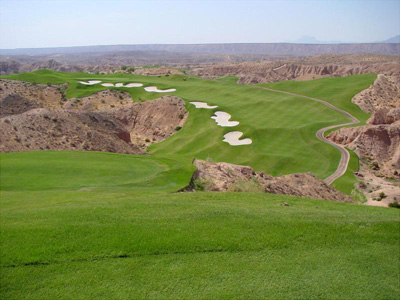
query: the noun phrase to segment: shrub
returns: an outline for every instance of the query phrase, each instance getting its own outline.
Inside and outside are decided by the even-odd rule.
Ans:
[[[147,138],[146,137],[145,142],[149,143],[150,141],[151,140]]]
[[[362,182],[359,182],[359,187],[363,189],[365,189],[367,186],[365,182],[364,181],[360,181]]]
[[[387,197],[387,195],[383,192],[382,191],[379,195],[380,198],[383,199]]]
[[[379,170],[380,168],[378,163],[377,162],[373,162],[372,165],[372,169],[375,170]]]
[[[181,130],[182,127],[180,126],[176,126],[175,129],[177,131]]]
[[[400,203],[396,202],[392,202],[394,203],[390,203],[389,206],[389,207],[394,208],[400,208]]]
[[[135,70],[135,68],[134,67],[130,67],[126,70],[129,72],[134,72]]]
[[[121,70],[127,70],[127,66],[123,65],[122,67],[121,65]]]

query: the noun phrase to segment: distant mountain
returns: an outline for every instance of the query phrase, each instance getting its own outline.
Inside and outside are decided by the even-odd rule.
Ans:
[[[303,36],[299,39],[294,41],[289,42],[291,43],[304,44],[342,44],[346,42],[341,41],[321,41],[312,36]]]
[[[373,54],[400,55],[400,44],[380,43],[364,43],[328,44],[272,43],[231,43],[229,44],[153,44],[131,45],[119,45],[89,46],[73,47],[53,48],[9,49],[0,49],[0,56],[27,55],[45,55],[87,53],[100,53],[120,51],[144,51],[148,53],[153,52],[164,52],[164,54],[176,53],[199,54],[227,54],[232,55],[236,54],[267,55],[308,55],[331,54]]]
[[[393,37],[386,40],[379,42],[382,43],[400,43],[400,35],[397,35]]]

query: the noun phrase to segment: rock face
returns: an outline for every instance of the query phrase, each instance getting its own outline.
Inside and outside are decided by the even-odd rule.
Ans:
[[[277,61],[249,62],[230,64],[219,64],[195,68],[191,71],[200,76],[214,78],[229,75],[235,75],[239,77],[238,83],[243,84],[254,84],[272,82],[287,80],[308,80],[326,77],[342,77],[350,75],[375,72],[389,76],[396,76],[397,79],[400,74],[400,63],[397,58],[375,55],[323,55],[301,60],[297,59],[293,60]],[[389,77],[389,81],[395,80]]]
[[[187,190],[225,191],[260,192],[291,195],[314,198],[333,201],[348,202],[354,202],[351,198],[341,193],[330,187],[321,180],[317,178],[310,173],[292,174],[276,177],[264,174],[262,171],[257,173],[250,167],[221,162],[217,164],[195,159],[193,163],[197,167],[197,171],[193,175],[191,182]]]
[[[353,97],[352,102],[356,104],[364,111],[368,113],[372,113],[379,110],[384,109],[390,109],[395,108],[400,106],[400,76],[398,75],[388,76],[383,74],[379,74],[373,85]],[[378,124],[384,124],[382,123],[375,123]],[[400,70],[400,64],[399,67]]]
[[[13,105],[13,101],[4,101],[4,99],[10,96],[13,97],[19,97],[25,99],[33,105],[40,107],[46,107],[50,109],[57,109],[62,108],[63,103],[66,99],[64,93],[68,86],[67,84],[55,85],[36,84],[34,83],[11,80],[0,79],[0,99],[2,102],[0,103],[2,110]],[[1,114],[3,117],[4,113]]]
[[[343,128],[333,132],[327,137],[336,143],[344,145],[355,151],[361,158],[366,158],[372,162],[377,162],[378,166],[375,165],[375,169],[379,170],[380,174],[390,177],[400,168],[400,108],[391,109],[377,110],[368,121],[369,125],[351,128]]]
[[[183,72],[179,71],[179,70],[166,67],[161,67],[157,68],[137,68],[133,73],[138,75],[153,76],[165,75],[176,74],[183,74]]]
[[[36,85],[22,82],[0,80],[0,129],[1,135],[0,152],[11,152],[45,150],[80,150],[140,154],[152,143],[161,141],[176,132],[176,128],[183,125],[187,116],[184,100],[174,96],[165,96],[156,100],[139,103],[133,103],[129,94],[112,90],[107,90],[79,99],[65,99],[63,92],[63,86]]]
[[[124,131],[122,124],[112,119],[108,119],[101,115],[94,113],[80,113],[68,111],[53,111],[43,108],[28,111],[21,114],[4,117],[0,121],[0,129],[2,133],[1,137],[0,152],[15,152],[45,150],[76,150],[99,151],[138,154],[142,153],[137,146],[127,142],[118,136]]]

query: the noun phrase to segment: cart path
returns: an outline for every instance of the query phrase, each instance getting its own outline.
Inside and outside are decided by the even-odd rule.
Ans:
[[[326,106],[339,112],[344,115],[352,121],[345,123],[329,126],[321,129],[316,132],[316,137],[320,140],[338,149],[341,153],[341,158],[338,166],[335,172],[326,178],[323,181],[329,185],[335,181],[336,179],[340,177],[346,172],[350,158],[349,152],[344,147],[333,142],[324,137],[324,133],[329,130],[332,129],[348,125],[352,125],[360,123],[360,121],[349,113],[325,101],[320,99],[298,94],[264,87],[258,87],[266,90],[303,98],[318,102]]]

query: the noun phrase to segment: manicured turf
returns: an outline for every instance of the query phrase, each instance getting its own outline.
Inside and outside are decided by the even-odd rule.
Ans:
[[[355,172],[359,171],[359,159],[356,153],[349,149],[346,149],[349,151],[350,155],[350,159],[348,167],[345,174],[343,175],[332,183],[332,186],[337,189],[347,194],[351,195],[353,190],[355,189],[355,185],[358,181],[354,173]]]
[[[77,80],[99,79],[105,82],[141,82],[146,86],[155,85],[160,88],[174,88],[178,90],[172,94],[182,97],[185,101],[204,101],[210,104],[219,106],[216,110],[226,111],[232,115],[232,120],[240,121],[240,125],[234,128],[220,128],[210,117],[213,112],[209,110],[195,109],[193,105],[187,104],[190,115],[183,129],[170,138],[149,148],[149,152],[158,156],[180,161],[189,165],[194,158],[222,161],[252,166],[258,171],[262,171],[274,175],[279,175],[297,172],[312,172],[320,178],[325,178],[335,171],[340,158],[340,152],[317,139],[314,134],[319,128],[348,121],[343,115],[318,103],[305,99],[263,90],[258,87],[234,84],[232,77],[214,81],[178,75],[156,77],[136,76],[125,74],[101,75],[93,75],[82,73],[66,73],[43,70],[37,72],[7,76],[7,78],[43,83],[59,83],[68,82],[70,86],[67,91],[67,97],[81,97],[106,88],[99,85],[87,86],[79,84]],[[308,82],[308,87],[296,92],[308,93],[318,89],[318,94],[312,96],[325,96],[329,98],[330,93],[338,93],[340,101],[333,104],[344,105],[351,100],[352,95],[360,91],[373,82],[375,75],[366,74],[340,78],[330,78]],[[222,141],[224,134],[234,129],[244,132],[243,138],[249,137],[254,141],[251,145],[233,147]],[[145,92],[143,88],[119,88],[130,93],[134,101],[147,100],[157,98],[161,94]],[[298,83],[284,82],[274,88],[282,88],[286,86],[296,89]]]
[[[87,152],[31,152],[25,153],[1,154],[1,213],[0,240],[1,258],[0,297],[6,299],[399,299],[399,212],[395,210],[277,195],[246,193],[169,193],[184,184],[185,173],[192,172],[177,162],[153,157]],[[281,206],[285,200],[290,206]]]
[[[316,98],[322,99],[348,112],[360,120],[363,125],[370,115],[362,111],[357,105],[352,103],[351,100],[356,94],[370,86],[375,80],[377,76],[374,72],[369,74],[366,74],[354,76],[330,78],[324,78],[307,81],[286,81],[264,84],[259,85],[274,89],[291,92]]]
[[[274,175],[311,171],[321,178],[328,176],[337,168],[339,152],[316,139],[315,133],[319,128],[347,121],[342,115],[320,104],[301,98],[266,91],[254,86],[236,85],[232,76],[213,81],[177,75],[166,77],[149,77],[117,74],[107,76],[39,71],[33,73],[14,75],[10,78],[42,83],[69,83],[67,97],[81,97],[106,88],[78,84],[77,80],[99,79],[105,82],[138,82],[163,88],[177,88],[174,94],[186,100],[190,115],[184,127],[170,138],[151,147],[152,157],[92,152],[51,151],[1,154],[0,193],[0,247],[1,251],[0,298],[9,299],[397,299],[399,295],[399,214],[397,210],[362,206],[278,195],[247,193],[173,193],[185,186],[194,170],[190,160],[197,158],[245,164]],[[328,98],[338,78],[309,82],[307,88],[292,91],[328,100],[360,117],[348,104],[353,94],[361,90],[374,79],[372,75],[349,76],[336,91],[340,98]],[[242,122],[234,130],[242,131],[254,141],[250,146],[232,147],[222,141],[223,134],[232,130],[216,126],[210,117],[214,111],[193,108],[189,101],[205,101],[232,115],[232,119]],[[337,188],[350,193],[355,179],[352,173],[357,167],[352,153],[352,159],[346,174],[334,183]],[[141,88],[119,88],[130,93],[135,102],[158,98],[160,94],[146,92]],[[282,89],[293,82],[279,84]]]

